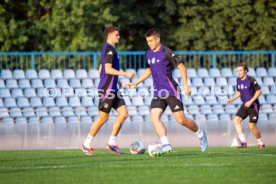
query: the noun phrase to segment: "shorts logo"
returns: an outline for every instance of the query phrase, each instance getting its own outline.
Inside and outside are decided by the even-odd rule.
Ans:
[[[174,109],[175,110],[179,109],[180,108],[177,104]]]
[[[251,119],[256,120],[258,118],[255,116]]]
[[[104,105],[104,108],[108,108],[108,104],[106,102]]]

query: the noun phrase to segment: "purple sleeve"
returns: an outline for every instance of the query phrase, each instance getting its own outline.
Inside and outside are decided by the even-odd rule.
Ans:
[[[113,61],[114,55],[115,54],[113,49],[109,47],[107,47],[105,53],[104,58],[104,62],[107,63],[111,63],[112,65]]]

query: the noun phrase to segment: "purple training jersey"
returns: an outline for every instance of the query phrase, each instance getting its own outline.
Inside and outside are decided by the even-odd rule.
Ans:
[[[242,102],[245,103],[249,101],[254,95],[257,90],[261,89],[256,80],[252,77],[247,75],[244,81],[239,78],[237,80],[237,85],[236,87],[237,89],[240,93]],[[258,99],[257,99],[252,103],[254,104],[259,103]]]
[[[113,68],[117,70],[120,70],[120,66],[119,59],[116,49],[111,45],[108,43],[106,43],[103,47],[101,51],[101,59],[100,61],[102,66],[101,69],[100,76],[100,80],[99,84],[98,89],[104,92],[105,93],[109,93],[105,95],[107,96],[112,91],[117,92],[118,90],[117,84],[118,82],[118,76],[117,76],[106,74],[105,68],[105,64],[107,63],[111,63]]]
[[[179,63],[180,65],[180,61],[170,49],[162,45],[161,45],[160,49],[156,52],[149,50],[146,52],[147,68],[149,67],[151,71],[153,79],[154,93],[154,97],[160,96],[158,97],[174,96],[178,99],[181,100],[179,94],[177,90],[178,85],[175,81],[172,76],[172,71]]]

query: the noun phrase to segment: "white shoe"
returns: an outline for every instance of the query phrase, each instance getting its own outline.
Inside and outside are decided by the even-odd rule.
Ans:
[[[203,137],[199,138],[200,142],[201,151],[203,152],[207,150],[208,146],[207,134],[204,132],[202,133],[204,134]]]

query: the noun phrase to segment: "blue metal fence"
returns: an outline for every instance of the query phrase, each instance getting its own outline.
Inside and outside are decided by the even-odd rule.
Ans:
[[[99,68],[100,52],[0,52],[0,69],[34,69],[38,70],[43,68],[50,69],[82,69]],[[231,68],[235,67],[237,63],[243,61],[250,67],[254,68],[259,67],[263,67],[267,68],[271,67],[275,67],[275,59],[276,51],[177,51],[176,53],[188,68],[221,68],[226,67]],[[131,68],[137,69],[140,68],[145,68],[146,63],[145,56],[145,52],[141,51],[134,52],[119,52],[120,60],[122,69]]]

